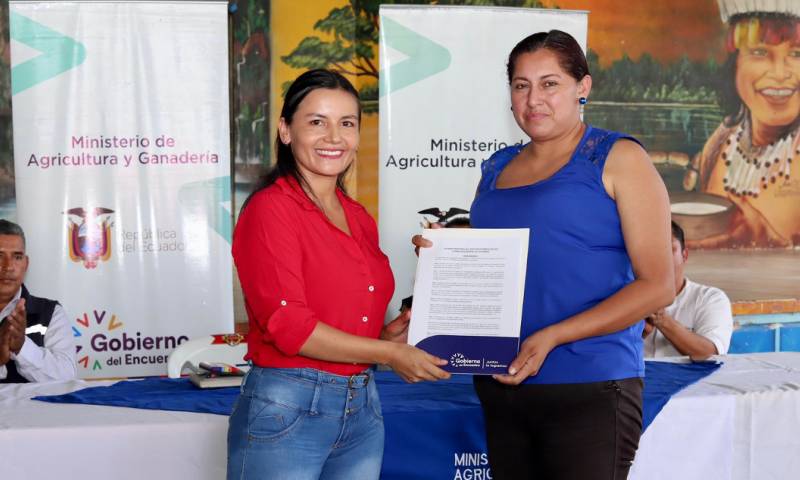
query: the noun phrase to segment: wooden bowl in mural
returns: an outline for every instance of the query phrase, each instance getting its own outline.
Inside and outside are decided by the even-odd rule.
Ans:
[[[731,219],[736,207],[731,201],[724,197],[705,193],[693,192],[685,192],[677,193],[671,192],[670,196],[672,219],[683,228],[686,240],[697,240],[725,233],[728,229]]]

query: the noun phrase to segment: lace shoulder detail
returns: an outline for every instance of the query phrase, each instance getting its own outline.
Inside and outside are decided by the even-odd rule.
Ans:
[[[618,132],[610,131],[593,127],[583,144],[576,153],[576,158],[581,158],[588,161],[597,167],[602,171],[609,152],[618,139],[623,138],[631,140],[641,145],[639,141],[632,136]]]
[[[502,170],[519,152],[525,146],[516,144],[497,151],[486,160],[481,163],[481,167],[482,175],[476,193],[478,195],[489,190],[493,187],[495,180]]]
[[[586,159],[592,163],[598,166],[607,154],[611,147],[609,140],[616,133],[597,128],[593,128],[588,137],[577,153],[577,157]]]

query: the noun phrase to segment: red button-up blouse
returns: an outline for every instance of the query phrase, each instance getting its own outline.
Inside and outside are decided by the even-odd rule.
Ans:
[[[328,362],[299,355],[299,351],[312,332],[317,322],[322,322],[348,333],[377,339],[383,326],[384,315],[394,289],[394,281],[388,259],[379,248],[376,223],[362,206],[337,190],[337,194],[345,213],[351,235],[346,234],[330,222],[320,209],[308,198],[293,178],[281,178],[277,182],[254,195],[240,214],[234,233],[232,251],[243,291],[249,320],[248,352],[245,358],[262,367],[295,368],[309,367],[341,375],[352,375],[365,369],[369,365]]]

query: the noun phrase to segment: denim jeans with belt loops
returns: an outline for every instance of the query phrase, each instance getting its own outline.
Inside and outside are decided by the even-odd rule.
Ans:
[[[327,480],[351,479],[366,480],[379,478],[382,460],[384,441],[383,417],[372,370],[348,377],[332,374],[309,368],[294,369],[263,368],[254,366],[248,373],[243,383],[240,396],[229,420],[227,480],[257,479],[296,480],[322,479]]]

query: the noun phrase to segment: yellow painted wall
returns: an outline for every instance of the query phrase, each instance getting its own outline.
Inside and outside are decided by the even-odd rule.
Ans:
[[[271,71],[271,81],[272,89],[270,93],[271,113],[271,125],[276,126],[282,103],[282,84],[297,77],[303,70],[292,68],[281,61],[281,57],[290,54],[303,38],[310,35],[317,35],[324,39],[324,34],[314,31],[313,27],[317,20],[326,17],[331,9],[343,6],[348,2],[342,0],[271,0],[271,49],[272,54]]]
[[[342,7],[349,3],[345,0],[313,0],[309,1],[287,0],[271,0],[271,25],[272,29],[271,44],[272,59],[271,70],[271,125],[277,125],[282,104],[282,84],[297,77],[303,70],[290,67],[281,61],[281,57],[290,54],[303,38],[314,35],[329,41],[331,37],[314,30],[314,25],[318,20],[326,17],[332,9]],[[377,220],[378,204],[378,114],[363,115],[361,130],[361,143],[357,162],[348,179],[347,186],[349,193],[365,206]],[[360,80],[353,76],[348,76],[349,80],[358,88]],[[375,50],[377,55],[377,44]]]

